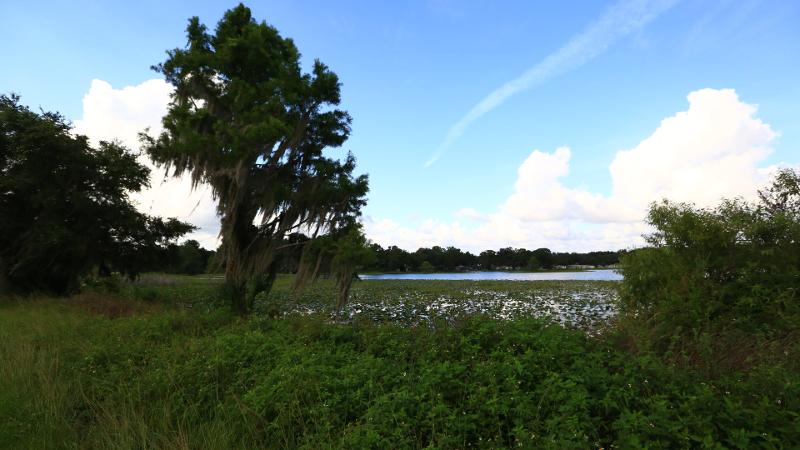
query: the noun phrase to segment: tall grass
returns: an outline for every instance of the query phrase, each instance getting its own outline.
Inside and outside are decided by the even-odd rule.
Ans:
[[[229,449],[245,445],[247,440],[231,433],[232,427],[222,419],[196,423],[196,410],[176,411],[168,383],[155,396],[153,390],[143,389],[139,376],[148,366],[133,349],[151,346],[159,356],[180,358],[181,350],[191,345],[191,340],[198,335],[204,321],[194,321],[186,313],[161,309],[157,319],[140,307],[134,307],[135,313],[122,318],[105,303],[131,300],[109,299],[90,301],[80,297],[72,299],[40,299],[6,300],[0,306],[0,447],[26,449],[49,448],[86,448],[109,449],[157,448],[172,449],[207,448]],[[122,357],[130,372],[102,373],[97,367],[97,355]]]
[[[181,302],[138,300],[95,294],[69,299],[29,299],[0,301],[0,447],[15,449],[61,448],[102,449],[357,448],[619,448],[789,448],[800,440],[800,430],[796,425],[800,408],[800,375],[772,363],[712,378],[650,358],[621,351],[612,342],[537,320],[496,321],[474,316],[436,326],[409,327],[360,321],[336,325],[323,315],[242,319],[196,300],[188,310]],[[154,290],[158,299],[170,299],[171,283]],[[197,288],[196,295],[212,296],[211,290]]]

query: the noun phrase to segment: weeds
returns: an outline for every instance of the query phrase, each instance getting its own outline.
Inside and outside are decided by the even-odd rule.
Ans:
[[[331,323],[327,314],[287,315],[280,319],[256,317],[244,321],[221,308],[207,308],[198,300],[191,309],[142,301],[155,309],[117,315],[99,314],[90,308],[69,306],[63,299],[0,303],[0,442],[7,448],[532,448],[684,447],[781,448],[799,442],[800,376],[774,360],[757,363],[747,372],[721,373],[715,379],[647,356],[622,351],[607,338],[589,338],[581,330],[570,330],[546,320],[520,317],[502,321],[468,315],[440,326],[411,326],[357,319],[345,324]],[[443,287],[430,286],[427,296]],[[167,283],[157,289],[173,289]]]

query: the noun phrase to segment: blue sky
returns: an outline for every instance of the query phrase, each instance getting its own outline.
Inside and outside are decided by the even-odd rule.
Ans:
[[[345,147],[357,156],[359,170],[370,174],[369,204],[364,213],[368,235],[382,244],[397,243],[408,248],[435,243],[469,248],[548,245],[557,250],[632,246],[643,227],[623,214],[613,217],[566,213],[542,215],[532,212],[561,198],[589,198],[576,191],[594,195],[598,202],[613,201],[615,183],[609,168],[622,151],[637,148],[668,118],[689,109],[687,94],[709,88],[717,91],[703,102],[722,105],[723,89],[734,89],[738,103],[759,106],[750,116],[713,124],[721,129],[704,129],[716,136],[749,120],[762,122],[772,131],[753,141],[751,147],[769,146],[752,164],[753,170],[800,162],[800,3],[795,1],[657,0],[558,2],[431,1],[397,2],[342,2],[262,1],[249,3],[255,17],[267,21],[295,40],[307,64],[317,57],[338,73],[343,84],[343,106],[354,117],[353,134]],[[4,2],[0,7],[3,68],[0,72],[0,89],[20,93],[25,104],[57,111],[78,122],[85,114],[84,100],[94,80],[103,80],[116,90],[159,77],[148,68],[164,59],[165,50],[185,44],[184,30],[188,17],[196,15],[212,26],[234,2],[71,2]],[[578,62],[513,95],[469,124],[429,167],[424,166],[444,143],[450,129],[487,95],[544,61],[621,6],[653,12],[652,17],[619,35]],[[534,149],[553,156],[559,147],[569,147],[568,170],[552,184],[536,185],[521,180],[524,162],[533,174],[555,160],[533,156]],[[691,182],[672,177],[651,194],[705,191],[716,179]],[[732,185],[725,195],[748,195],[753,186]],[[709,166],[708,173],[732,174],[723,163]],[[513,208],[508,203],[523,186],[526,197]],[[608,238],[610,224],[628,227]],[[705,124],[702,114],[688,114]],[[574,193],[559,197],[559,188]],[[679,172],[679,166],[663,168]]]

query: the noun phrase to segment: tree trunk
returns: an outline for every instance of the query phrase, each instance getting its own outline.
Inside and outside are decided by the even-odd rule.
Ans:
[[[316,263],[310,280],[313,282],[317,279],[323,258],[323,256],[322,252],[320,252],[317,257]]]
[[[269,294],[277,276],[277,264],[273,261],[269,266],[264,274],[259,275],[255,279],[254,287],[252,295],[248,296],[249,303],[249,307],[252,308],[256,295],[262,292]]]
[[[6,267],[2,260],[0,260],[0,295],[4,295],[10,293],[11,290],[9,281],[6,274]]]
[[[244,195],[236,199],[236,206],[229,209],[222,219],[222,234],[226,265],[225,270],[225,280],[228,287],[232,308],[237,314],[245,315],[250,312],[252,299],[248,299],[248,283],[253,275],[247,266],[247,248],[255,237],[253,231],[255,227],[252,224],[253,218],[246,213],[247,197]],[[244,178],[239,174],[238,180]]]
[[[336,283],[338,294],[335,313],[337,318],[340,318],[343,307],[347,304],[350,290],[355,273],[354,270],[344,270],[337,275]]]

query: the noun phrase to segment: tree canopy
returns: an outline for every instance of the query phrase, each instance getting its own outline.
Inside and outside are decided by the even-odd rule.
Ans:
[[[0,100],[0,228],[0,271],[14,289],[25,291],[40,290],[62,294],[77,291],[82,278],[95,269],[103,273],[116,271],[132,277],[152,265],[169,243],[194,227],[173,219],[167,220],[148,216],[137,211],[128,196],[128,192],[137,191],[148,185],[149,170],[137,162],[136,156],[117,143],[104,141],[96,148],[92,147],[85,136],[71,134],[70,125],[58,113],[44,112],[39,115],[19,103],[19,97],[1,95]]]
[[[166,61],[154,67],[176,88],[167,114],[163,120],[164,131],[157,137],[142,135],[144,146],[154,162],[177,175],[189,173],[195,184],[205,183],[211,186],[220,219],[227,282],[235,289],[235,307],[245,313],[250,307],[245,285],[255,280],[258,290],[269,290],[279,266],[278,251],[287,236],[303,229],[312,236],[351,225],[365,203],[368,184],[366,175],[354,177],[355,159],[349,153],[342,161],[324,155],[324,149],[341,146],[349,136],[351,119],[345,111],[335,108],[340,102],[340,84],[337,76],[318,60],[314,62],[311,73],[302,73],[299,52],[292,40],[281,36],[274,27],[254,20],[249,9],[241,4],[225,13],[212,34],[195,16],[188,21],[186,47],[170,50]]]

